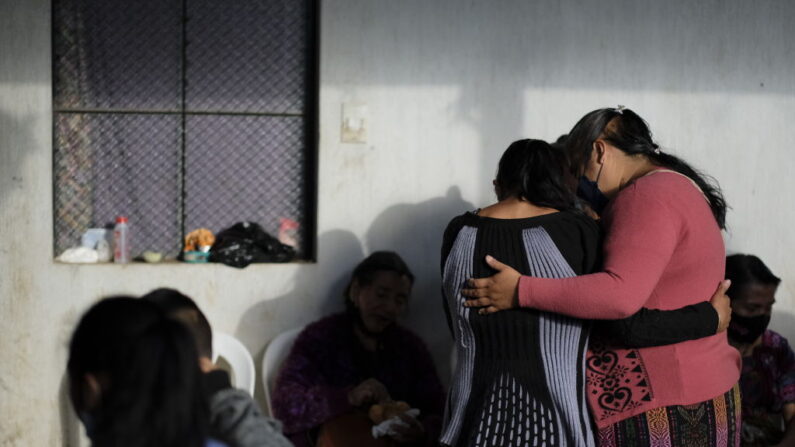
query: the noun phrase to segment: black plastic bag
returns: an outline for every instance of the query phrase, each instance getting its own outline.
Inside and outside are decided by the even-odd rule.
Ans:
[[[295,249],[288,245],[283,244],[278,240],[264,231],[259,224],[251,222],[239,222],[217,234],[215,242],[210,250],[209,261],[223,263],[232,267],[243,268],[252,263],[281,262],[290,262],[295,256]]]

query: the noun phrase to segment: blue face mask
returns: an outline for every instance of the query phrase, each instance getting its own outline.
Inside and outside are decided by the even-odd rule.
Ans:
[[[597,214],[601,215],[609,200],[601,191],[598,187],[598,179],[601,173],[601,166],[599,172],[597,175],[597,181],[592,181],[583,175],[580,177],[577,191],[577,195],[588,203]]]

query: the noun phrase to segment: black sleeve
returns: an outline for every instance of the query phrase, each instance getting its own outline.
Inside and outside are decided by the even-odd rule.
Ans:
[[[634,348],[652,347],[678,343],[710,336],[715,334],[718,326],[718,314],[709,302],[700,303],[668,311],[643,308],[632,316],[618,320],[607,320],[597,321],[594,329],[602,336],[606,336],[608,340],[623,346]]]
[[[621,346],[636,348],[659,346],[677,343],[701,338],[715,334],[719,322],[717,313],[709,302],[701,303],[667,311],[643,308],[633,315],[624,319],[616,320],[603,320],[595,322],[594,330],[601,337],[606,337],[608,341]],[[596,248],[600,236],[597,225],[581,225],[582,243],[585,250],[583,272],[588,273],[599,270],[601,266],[600,251]]]

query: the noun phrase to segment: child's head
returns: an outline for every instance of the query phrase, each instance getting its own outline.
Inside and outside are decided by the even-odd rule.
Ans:
[[[70,381],[70,394],[74,407],[84,424],[94,446],[201,446],[205,439],[208,414],[202,390],[196,350],[192,337],[182,325],[168,318],[152,303],[130,297],[114,297],[101,300],[83,315],[71,339],[67,369]]]
[[[189,297],[174,289],[166,288],[160,288],[150,292],[141,298],[153,303],[159,308],[168,316],[184,324],[194,336],[199,355],[208,359],[212,358],[212,331],[208,320],[195,302]]]
[[[497,174],[494,184],[497,196],[500,201],[511,198],[523,199],[537,206],[558,209],[570,209],[575,207],[575,196],[571,186],[567,181],[567,174],[566,157],[562,150],[554,148],[546,142],[539,140],[526,139],[513,142],[503,154],[499,162]]]

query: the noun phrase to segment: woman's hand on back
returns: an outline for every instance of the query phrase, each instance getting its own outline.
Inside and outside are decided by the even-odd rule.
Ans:
[[[364,381],[358,385],[348,393],[348,400],[351,405],[357,407],[375,404],[389,400],[390,400],[390,396],[385,386],[376,379],[371,378]]]
[[[731,320],[731,314],[732,312],[730,299],[726,294],[726,292],[729,288],[731,284],[731,280],[724,280],[719,284],[718,288],[711,298],[710,303],[718,314],[719,320],[716,334],[725,331],[728,327]]]
[[[472,299],[465,301],[464,306],[469,307],[480,307],[479,314],[487,314],[518,307],[518,285],[521,274],[511,267],[498,261],[490,256],[486,256],[486,263],[498,272],[494,276],[478,279],[469,279],[467,287],[461,291],[463,295]]]

